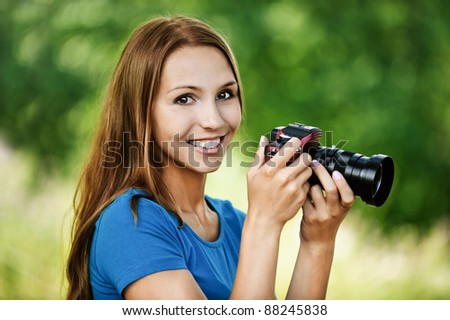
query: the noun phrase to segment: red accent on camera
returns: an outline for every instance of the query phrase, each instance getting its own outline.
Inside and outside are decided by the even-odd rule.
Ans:
[[[282,129],[278,129],[277,133],[276,134],[276,138],[275,136],[276,139],[274,140],[278,140],[280,136],[284,133]]]
[[[312,133],[308,135],[301,139],[301,147],[303,148],[306,143],[314,138],[313,135],[314,137],[314,133]]]

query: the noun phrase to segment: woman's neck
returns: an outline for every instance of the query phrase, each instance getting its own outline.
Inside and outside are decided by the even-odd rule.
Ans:
[[[163,179],[178,205],[181,210],[181,217],[198,236],[207,241],[214,241],[218,239],[220,231],[219,223],[219,219],[216,213],[209,209],[204,197],[204,193],[206,178],[206,174],[199,173],[194,171],[173,166],[169,166],[163,169]]]
[[[191,212],[195,213],[205,211],[205,206],[204,194],[206,179],[206,174],[199,173],[185,168],[181,168],[174,166],[168,166],[164,168],[162,173],[164,182],[175,199],[178,205],[183,212]]]

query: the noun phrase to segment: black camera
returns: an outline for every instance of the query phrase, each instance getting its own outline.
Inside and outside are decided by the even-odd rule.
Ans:
[[[293,137],[298,137],[301,141],[301,147],[288,164],[295,160],[302,152],[307,152],[314,159],[320,162],[327,170],[330,174],[334,171],[338,171],[342,174],[353,191],[355,195],[360,196],[365,203],[378,207],[384,204],[388,197],[393,183],[394,171],[394,164],[392,158],[386,155],[378,154],[368,157],[358,153],[355,153],[332,147],[332,148],[321,146],[319,142],[322,136],[322,131],[318,128],[298,123],[294,123],[287,126],[276,127],[271,131],[270,142],[265,151],[265,160],[267,161],[274,156],[287,141]],[[316,184],[320,183],[315,175],[309,179],[310,184]]]

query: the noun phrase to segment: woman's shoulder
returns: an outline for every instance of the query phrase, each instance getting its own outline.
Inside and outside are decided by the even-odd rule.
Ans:
[[[182,259],[183,249],[177,229],[176,224],[172,222],[168,212],[156,202],[151,200],[149,194],[137,189],[129,189],[118,195],[102,212],[96,222],[90,253],[90,274],[98,290],[104,290],[110,286],[114,287],[113,292],[121,292],[130,283],[146,275],[163,270],[168,267],[177,269],[186,268],[185,264]],[[138,196],[135,207],[131,202],[134,196]]]
[[[103,226],[104,227],[121,225],[122,227],[128,225],[134,228],[138,225],[147,224],[150,220],[154,224],[160,220],[165,223],[170,222],[169,214],[163,207],[156,202],[152,200],[150,195],[144,191],[136,188],[130,188],[115,198],[102,212],[96,223],[97,227]],[[135,210],[133,210],[133,199],[136,201]]]
[[[130,211],[132,210],[131,205],[132,199],[137,197],[139,199],[145,199],[149,200],[145,202],[145,206],[153,208],[158,210],[163,208],[159,204],[155,202],[150,200],[151,196],[146,192],[136,188],[129,188],[115,198],[102,212],[102,214],[113,212],[120,212],[122,213],[129,210]]]

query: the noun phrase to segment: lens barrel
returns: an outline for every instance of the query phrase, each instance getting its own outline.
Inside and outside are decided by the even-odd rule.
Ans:
[[[339,171],[344,177],[353,191],[355,195],[360,196],[365,203],[378,207],[384,204],[388,197],[393,183],[394,171],[394,164],[392,158],[385,155],[379,154],[368,157],[361,154],[347,151],[337,148],[330,148],[314,145],[316,146],[305,149],[310,155],[324,166],[330,174],[334,171]],[[313,177],[309,183],[318,183],[317,177]]]

